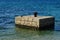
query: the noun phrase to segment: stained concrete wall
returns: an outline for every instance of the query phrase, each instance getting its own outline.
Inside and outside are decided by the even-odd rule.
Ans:
[[[47,26],[54,25],[54,17],[50,16],[40,16],[36,17],[32,16],[26,16],[20,17],[22,16],[17,16],[15,19],[15,24],[22,25],[26,25],[27,26],[40,28],[41,27]]]
[[[30,26],[40,27],[39,26],[39,19],[38,19],[34,17],[28,16],[20,17],[21,16],[17,17],[16,16],[15,23],[18,24]]]

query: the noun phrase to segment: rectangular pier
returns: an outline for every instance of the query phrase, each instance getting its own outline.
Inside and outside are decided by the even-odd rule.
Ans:
[[[27,28],[31,28],[44,29],[49,29],[47,30],[52,29],[54,29],[55,19],[53,16],[39,16],[35,17],[32,15],[28,16],[21,16],[23,17],[19,16],[15,17],[15,24],[18,25],[19,25],[19,27]]]

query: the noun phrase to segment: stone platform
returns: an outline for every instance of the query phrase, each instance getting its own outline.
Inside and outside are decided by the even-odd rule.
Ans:
[[[20,26],[18,27],[24,27],[25,29],[25,27],[29,28],[33,28],[44,29],[54,29],[54,25],[55,19],[53,16],[39,16],[35,17],[32,15],[28,16],[21,16],[23,17],[19,16],[15,17],[15,24],[18,25]]]

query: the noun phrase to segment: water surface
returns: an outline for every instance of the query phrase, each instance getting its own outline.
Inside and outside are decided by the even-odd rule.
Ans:
[[[40,0],[36,1],[38,0],[9,0],[11,1],[7,0],[0,0],[0,40],[60,40],[60,31],[57,30],[60,30],[60,1],[58,0],[43,0],[45,1]],[[33,30],[23,29],[19,28],[15,28],[15,22],[14,21],[16,16],[25,15],[33,15],[34,10],[35,11],[37,11],[39,16],[54,16],[55,18],[55,27],[54,31],[49,30],[43,31]]]

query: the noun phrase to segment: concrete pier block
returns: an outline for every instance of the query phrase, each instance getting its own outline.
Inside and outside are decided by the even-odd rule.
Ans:
[[[32,15],[30,16],[21,16],[23,17],[19,16],[15,17],[15,24],[18,25],[26,26],[35,28],[44,29],[54,29],[55,18],[52,16],[39,16],[35,17]]]

